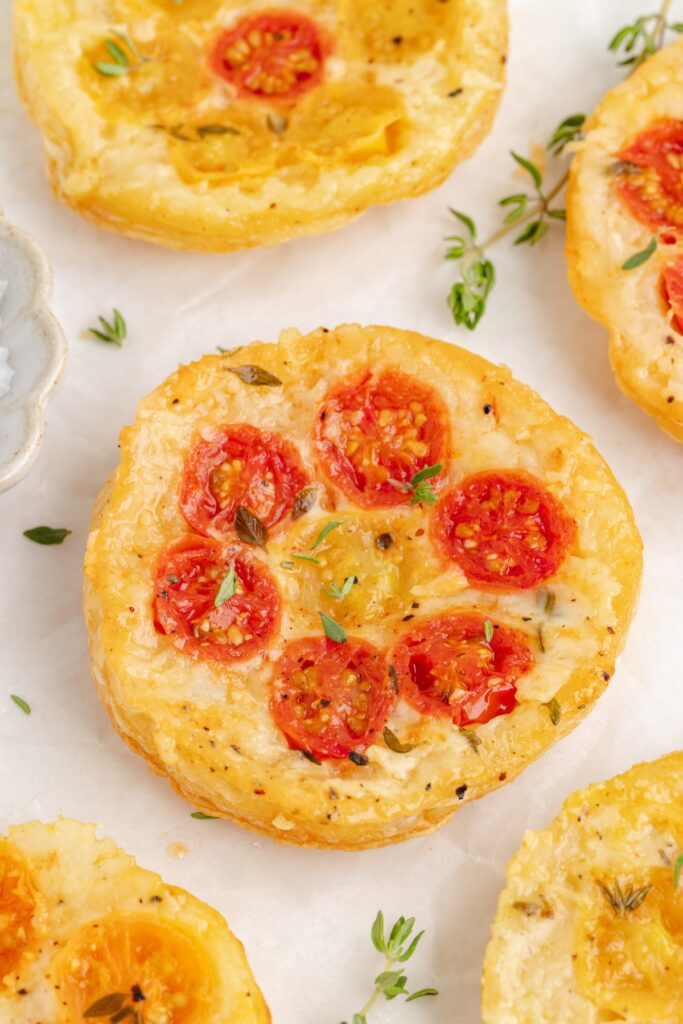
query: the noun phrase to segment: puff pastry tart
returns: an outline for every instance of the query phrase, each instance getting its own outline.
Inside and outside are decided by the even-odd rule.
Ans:
[[[123,1022],[137,1024],[266,1024],[272,1019],[249,968],[242,947],[218,913],[182,889],[165,885],[158,875],[137,866],[134,859],[109,840],[97,840],[94,826],[62,819],[51,825],[35,822],[11,828],[0,840],[0,1014],[3,1024],[67,1024]]]
[[[351,848],[381,845],[433,830],[461,805],[510,779],[579,720],[606,686],[635,605],[642,551],[627,499],[588,439],[506,371],[454,346],[391,328],[346,326],[334,331],[284,332],[278,344],[258,344],[183,367],[140,405],[136,423],[122,432],[122,462],[95,513],[86,562],[86,605],[94,671],[102,699],[122,736],[199,808],[296,844]]]
[[[675,439],[683,442],[683,75],[683,39],[653,56],[605,97],[586,124],[586,137],[572,160],[567,201],[567,252],[570,280],[576,296],[586,310],[609,330],[610,358],[619,386]],[[628,270],[629,260],[639,264]]]
[[[643,764],[613,779],[574,793],[547,830],[529,833],[507,869],[507,886],[502,893],[485,962],[483,994],[485,1024],[596,1024],[607,1021],[634,1024],[681,1024],[683,1020],[683,779],[683,751]]]
[[[91,221],[127,235],[182,249],[224,251],[273,243],[338,227],[370,206],[416,196],[439,184],[459,161],[470,155],[489,129],[502,89],[507,38],[507,0],[294,0],[286,4],[200,0],[15,0],[15,65],[20,92],[44,136],[49,177],[57,194]]]

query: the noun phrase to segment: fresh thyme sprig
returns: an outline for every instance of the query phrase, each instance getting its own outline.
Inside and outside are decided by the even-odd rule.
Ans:
[[[121,347],[127,336],[127,326],[125,320],[119,310],[114,308],[111,322],[102,316],[98,316],[100,327],[91,327],[87,328],[88,333],[106,343],[115,345]]]
[[[120,77],[137,69],[149,61],[149,58],[142,55],[133,39],[127,34],[112,30],[112,38],[105,39],[104,46],[112,61],[98,61],[93,64],[93,68],[100,74],[106,77]]]
[[[382,972],[375,978],[373,992],[361,1011],[353,1015],[351,1024],[367,1024],[367,1017],[381,997],[390,1000],[400,996],[405,997],[407,1002],[428,996],[439,995],[435,988],[424,988],[410,993],[407,989],[407,976],[404,969],[400,965],[408,961],[413,955],[424,932],[421,931],[411,939],[416,919],[399,917],[386,937],[383,914],[379,911],[371,929],[371,940],[376,950],[384,955],[385,961]]]
[[[683,22],[668,22],[668,16],[672,0],[664,0],[659,12],[639,17],[633,22],[619,29],[608,44],[608,50],[623,58],[617,62],[619,67],[629,67],[632,71],[643,63],[665,44],[667,32],[679,33],[683,32]]]
[[[565,221],[566,217],[564,207],[552,205],[567,183],[569,172],[565,170],[554,185],[546,187],[543,171],[531,160],[512,151],[513,160],[530,176],[531,191],[514,193],[500,200],[499,205],[504,212],[502,226],[484,242],[478,243],[475,221],[466,214],[451,208],[450,211],[465,229],[461,234],[447,237],[446,241],[451,243],[446,253],[446,259],[459,261],[460,280],[452,286],[448,299],[455,323],[474,330],[485,313],[488,297],[495,283],[495,267],[487,254],[489,249],[511,233],[518,232],[514,240],[515,245],[535,245],[546,235],[553,220]],[[572,114],[561,122],[552,134],[547,146],[548,151],[557,156],[562,156],[567,145],[579,138],[585,118],[584,114]]]

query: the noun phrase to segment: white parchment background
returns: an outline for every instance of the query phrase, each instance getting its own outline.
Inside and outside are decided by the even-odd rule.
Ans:
[[[47,821],[60,814],[100,822],[104,831],[169,881],[186,887],[224,912],[244,944],[277,1024],[337,1024],[362,1006],[379,964],[366,935],[375,912],[415,914],[428,933],[408,972],[415,985],[435,985],[442,992],[436,1000],[379,1006],[373,1022],[478,1024],[480,967],[506,861],[518,846],[526,828],[545,825],[570,790],[680,746],[683,705],[682,451],[616,389],[608,366],[605,334],[576,306],[565,279],[561,224],[536,250],[501,245],[495,256],[500,278],[487,316],[474,336],[454,327],[444,300],[453,268],[442,260],[442,236],[450,232],[447,204],[467,209],[485,229],[494,225],[497,198],[518,189],[507,150],[543,141],[562,117],[589,108],[622,75],[604,49],[613,30],[649,7],[644,0],[513,0],[508,86],[494,130],[477,154],[440,189],[415,202],[373,210],[346,230],[274,249],[219,257],[172,253],[97,231],[53,200],[42,176],[40,140],[18,104],[10,76],[10,0],[0,0],[0,203],[9,218],[41,240],[55,268],[54,306],[72,346],[68,374],[49,412],[47,437],[39,462],[25,482],[0,497],[0,827],[36,816]],[[459,342],[512,367],[514,373],[591,434],[633,501],[647,551],[640,608],[613,683],[588,720],[512,785],[465,809],[433,837],[368,853],[338,854],[282,847],[219,821],[192,821],[190,809],[115,736],[91,685],[81,611],[81,565],[90,510],[99,487],[117,463],[117,433],[132,419],[137,401],[177,366],[215,348],[275,337],[285,325],[307,329],[352,320],[390,323]],[[131,333],[123,351],[81,338],[84,327],[115,304],[125,313]],[[42,522],[74,531],[62,547],[42,548],[21,538],[22,530]],[[34,712],[27,718],[8,699],[14,691],[29,700]],[[181,840],[189,849],[182,861],[169,855],[168,845]]]

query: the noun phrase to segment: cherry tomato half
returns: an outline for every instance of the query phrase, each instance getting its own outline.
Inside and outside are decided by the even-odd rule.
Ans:
[[[331,481],[356,503],[365,507],[393,506],[410,502],[411,494],[408,486],[413,476],[425,467],[445,463],[448,456],[448,418],[443,402],[433,389],[414,378],[395,370],[387,370],[377,374],[367,373],[343,380],[329,391],[317,412],[316,439],[321,462]],[[438,487],[438,477],[431,484]]]
[[[211,441],[199,441],[190,452],[186,462],[180,495],[180,509],[188,524],[201,535],[224,536],[232,527],[238,505],[246,506],[269,528],[277,524],[291,510],[296,494],[310,482],[295,447],[279,435],[245,424],[233,424],[219,429]]]
[[[304,750],[318,758],[344,758],[353,752],[361,752],[373,743],[386,722],[395,698],[389,682],[387,664],[379,651],[365,641],[350,638],[346,643],[337,643],[323,637],[298,639],[289,644],[278,662],[272,684],[271,711],[276,723],[294,749]]]
[[[299,12],[279,9],[244,16],[220,37],[214,50],[213,64],[219,74],[235,86],[240,95],[264,99],[290,99],[317,84],[321,80],[327,46],[322,34],[314,22]]]
[[[632,143],[620,152],[619,158],[625,165],[625,169],[617,179],[618,191],[633,215],[642,223],[654,230],[664,225],[683,226],[683,121],[665,120],[639,134]]]
[[[492,621],[493,637],[486,641],[486,618],[478,612],[461,612],[442,615],[423,621],[401,637],[393,652],[393,662],[399,682],[400,693],[412,706],[423,713],[439,717],[450,716],[456,725],[480,724],[510,712],[516,705],[516,685],[518,678],[532,666],[534,659],[523,632]]]
[[[560,504],[534,476],[523,472],[503,470],[472,475],[448,492],[437,506],[432,524],[433,538],[445,555],[459,564],[471,584],[521,590],[535,586],[556,572],[563,560],[575,536],[575,524]]]
[[[683,256],[666,266],[662,273],[661,284],[663,296],[672,313],[672,325],[677,332],[683,334]]]
[[[156,569],[154,607],[155,625],[158,632],[183,640],[182,650],[192,657],[229,662],[243,660],[262,650],[279,625],[281,603],[276,584],[263,564],[240,545],[223,546],[214,540],[187,535],[171,543],[162,554]],[[215,601],[223,582],[234,566],[235,593],[216,608]]]

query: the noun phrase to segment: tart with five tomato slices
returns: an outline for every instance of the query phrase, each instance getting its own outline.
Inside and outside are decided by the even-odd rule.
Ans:
[[[86,607],[94,671],[100,694],[122,736],[198,808],[296,844],[355,849],[393,842],[433,830],[460,806],[511,779],[583,717],[609,680],[635,605],[641,566],[640,540],[625,496],[585,435],[502,369],[454,346],[397,329],[348,326],[310,334],[285,331],[277,344],[258,343],[181,368],[140,405],[136,423],[121,434],[122,462],[96,509],[86,560]]]
[[[640,764],[623,775],[572,794],[548,829],[530,833],[507,867],[507,883],[500,900],[485,961],[483,988],[483,1017],[485,1024],[590,1024],[621,1021],[630,1024],[681,1024],[683,1020],[683,809],[683,752],[677,752],[650,763]]]
[[[143,869],[109,839],[97,839],[94,826],[62,819],[52,824],[35,822],[13,827],[0,840],[0,1014],[3,1024],[75,1024],[85,1021],[125,1021],[136,1024],[267,1024],[272,1019],[247,963],[243,948],[219,913],[185,891],[165,884],[157,874]]]
[[[441,183],[457,163],[470,155],[489,129],[502,91],[507,37],[507,0],[293,0],[289,4],[245,3],[238,0],[70,0],[14,0],[15,66],[20,92],[44,136],[49,178],[58,196],[93,222],[124,234],[181,249],[225,251],[278,242],[339,227],[370,206],[416,196]]]
[[[683,442],[683,81],[679,72],[683,55],[683,39],[656,54],[605,96],[585,126],[586,135],[572,160],[567,199],[567,253],[570,282],[580,303],[610,333],[610,358],[619,386],[675,439]],[[623,269],[631,261],[637,265]]]

